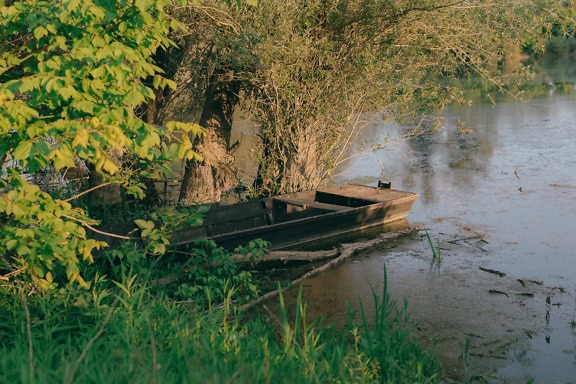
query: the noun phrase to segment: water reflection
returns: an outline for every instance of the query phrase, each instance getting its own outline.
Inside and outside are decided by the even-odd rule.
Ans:
[[[392,290],[401,297],[406,296],[415,317],[433,324],[447,310],[453,320],[474,327],[465,312],[484,313],[501,305],[530,307],[533,312],[509,314],[521,307],[504,309],[498,316],[508,319],[498,326],[512,329],[528,316],[540,328],[527,347],[513,352],[507,367],[500,370],[499,374],[512,377],[528,375],[536,378],[536,382],[568,382],[576,376],[576,335],[570,324],[575,312],[576,265],[576,95],[554,95],[526,102],[502,102],[496,105],[479,104],[468,107],[453,106],[446,111],[443,131],[438,134],[397,141],[383,151],[361,153],[353,162],[341,168],[336,183],[348,182],[375,183],[379,179],[391,180],[395,188],[413,191],[421,194],[408,220],[424,223],[443,243],[445,248],[442,266],[435,271],[425,268],[422,259],[431,257],[421,243],[405,249],[415,254],[399,256],[394,274],[410,279],[405,289],[400,281],[393,282]],[[354,300],[351,293],[370,301],[370,290],[365,288],[367,276],[374,276],[375,264],[394,267],[395,263],[385,251],[371,255],[380,262],[362,261],[309,283],[309,296],[328,316],[335,316],[334,298],[323,308],[327,290],[337,297]],[[487,278],[475,275],[479,264],[505,273],[510,281],[499,290],[516,293],[522,288],[515,279],[542,281],[547,290],[536,293],[532,299],[511,300],[489,297],[483,305],[477,293],[468,308],[471,297],[460,301],[447,300],[454,292],[442,289],[447,279],[458,282],[458,275],[467,282],[460,282],[459,291],[477,277],[480,284]],[[393,138],[401,138],[402,128],[389,123],[373,122],[366,127],[359,139],[381,141],[388,133]],[[463,231],[485,236],[486,242],[480,251],[447,243]],[[503,284],[505,278],[493,280],[492,284]],[[475,332],[483,332],[480,324]]]

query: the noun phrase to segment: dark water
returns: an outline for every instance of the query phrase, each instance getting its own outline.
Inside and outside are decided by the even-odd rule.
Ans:
[[[536,383],[576,383],[576,308],[576,89],[567,89],[564,82],[562,91],[551,89],[548,95],[528,101],[499,101],[496,105],[477,103],[470,106],[451,106],[444,112],[443,129],[438,133],[405,140],[402,128],[374,117],[359,131],[350,154],[355,156],[340,167],[333,181],[338,184],[348,182],[375,185],[378,180],[391,181],[395,189],[420,193],[408,219],[411,223],[423,225],[441,249],[442,263],[431,265],[431,251],[424,231],[400,241],[360,255],[306,282],[303,292],[310,318],[320,316],[339,325],[347,321],[349,304],[373,302],[373,291],[382,292],[384,267],[388,274],[388,293],[398,301],[407,300],[410,316],[424,340],[428,336],[441,355],[450,376],[469,380],[473,374],[480,374],[486,383],[524,383],[531,378]],[[575,65],[560,67],[561,82],[573,81]],[[470,363],[462,357],[467,339],[470,343]],[[367,145],[386,144],[382,151],[366,151]],[[479,267],[501,272],[505,277],[483,272]],[[244,167],[250,174],[251,167],[247,153]],[[240,129],[248,140],[253,131]],[[296,295],[294,291],[287,293],[287,302]]]
[[[519,290],[518,280],[540,282],[545,288],[529,300],[510,299],[505,305],[519,309],[502,310],[493,316],[499,327],[510,333],[524,327],[529,336],[521,347],[511,344],[504,359],[493,369],[494,381],[533,378],[538,383],[576,383],[576,330],[572,325],[576,312],[576,95],[552,93],[548,96],[525,102],[514,101],[449,108],[445,113],[444,128],[440,133],[407,140],[394,141],[381,151],[361,153],[342,167],[335,181],[375,184],[377,180],[391,180],[395,189],[419,192],[420,198],[414,206],[409,221],[426,225],[435,241],[445,248],[442,267],[432,272],[424,259],[430,255],[426,242],[414,240],[396,250],[376,251],[360,260],[346,264],[310,282],[307,287],[310,308],[329,318],[344,317],[346,312],[338,304],[345,300],[371,300],[370,284],[377,287],[382,278],[383,264],[389,269],[391,295],[408,297],[409,308],[416,319],[427,318],[427,312],[442,312],[437,322],[458,322],[458,312],[464,309],[463,322],[480,332],[492,325],[485,322],[487,311],[502,304],[502,299],[482,296],[466,289],[473,286],[475,279],[494,279],[492,284],[504,284],[504,278],[490,276],[478,277],[478,265],[506,273],[507,288]],[[402,128],[374,119],[359,135],[356,142],[383,142],[388,138],[401,137]],[[474,242],[468,241],[468,248],[449,240],[464,239],[469,232]],[[482,311],[484,323],[474,324],[474,311]],[[361,144],[354,150],[361,152]]]

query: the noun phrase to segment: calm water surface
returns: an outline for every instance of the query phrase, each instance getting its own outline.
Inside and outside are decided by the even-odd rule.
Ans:
[[[382,151],[362,153],[360,143],[355,150],[358,155],[343,166],[334,181],[375,184],[377,180],[391,180],[395,189],[414,191],[420,194],[408,220],[424,224],[441,246],[465,231],[482,235],[482,245],[475,247],[448,247],[445,253],[443,269],[451,279],[457,279],[458,272],[472,272],[481,266],[503,272],[513,282],[518,279],[542,282],[553,293],[537,295],[529,302],[517,300],[512,304],[543,309],[518,316],[532,316],[541,326],[523,348],[508,352],[508,361],[494,373],[501,377],[532,377],[537,382],[576,383],[576,329],[570,325],[576,315],[575,293],[576,289],[576,95],[552,95],[527,102],[502,102],[496,105],[478,104],[468,107],[453,106],[445,112],[444,129],[438,134],[393,142]],[[441,279],[442,268],[432,274],[420,261],[423,257],[420,243],[396,252],[375,252],[362,262],[348,263],[310,283],[309,289],[319,288],[309,299],[311,307],[329,317],[338,316],[338,309],[331,313],[331,302],[343,297],[353,300],[358,297],[370,300],[370,290],[359,288],[382,277],[380,264],[396,265],[397,269],[412,269],[417,282],[392,282],[391,291],[411,293],[405,286],[431,284],[422,288],[423,293],[408,299],[409,305],[414,304],[414,317],[419,318],[418,310],[429,311],[423,303],[436,301],[441,308],[443,296],[451,296],[450,291],[437,293],[438,285],[445,284],[447,277]],[[359,134],[356,142],[385,142],[387,133],[393,138],[401,136],[401,128],[376,120],[370,122]],[[467,311],[473,313],[475,297],[447,305],[443,310],[470,305]],[[513,328],[516,320],[512,314],[501,326]],[[469,131],[461,131],[463,121]],[[405,257],[413,254],[412,261]]]

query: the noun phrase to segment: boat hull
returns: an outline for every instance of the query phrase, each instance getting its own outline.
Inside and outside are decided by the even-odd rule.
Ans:
[[[207,213],[203,226],[179,233],[175,241],[179,246],[186,246],[195,240],[203,238],[211,239],[224,248],[231,249],[257,238],[270,242],[269,250],[278,250],[296,247],[323,239],[393,222],[403,219],[408,215],[418,194],[414,193],[349,184],[342,186],[288,194],[231,205],[214,207]]]

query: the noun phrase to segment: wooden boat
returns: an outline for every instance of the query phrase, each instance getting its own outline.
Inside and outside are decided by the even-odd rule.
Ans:
[[[272,197],[257,199],[231,205],[217,205],[210,208],[205,217],[203,226],[191,228],[173,235],[173,242],[180,246],[186,246],[198,239],[212,239],[219,245],[232,250],[240,244],[245,245],[251,240],[259,238],[272,243],[268,249],[275,250],[290,248],[322,239],[393,222],[405,218],[409,213],[414,202],[419,194],[382,188],[351,184],[340,186],[287,194]]]

